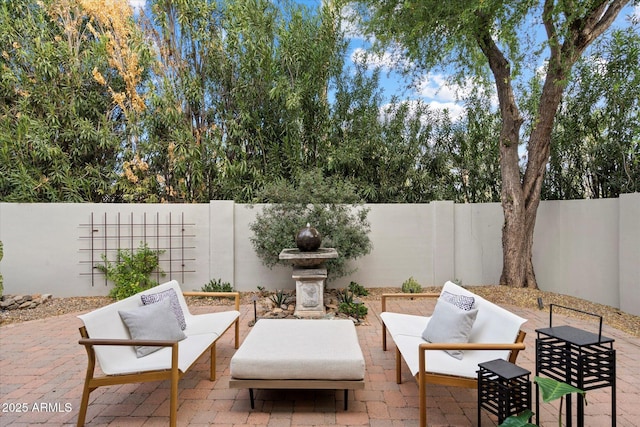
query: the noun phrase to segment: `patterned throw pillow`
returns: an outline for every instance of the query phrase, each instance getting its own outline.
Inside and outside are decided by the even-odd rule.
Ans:
[[[444,300],[450,303],[463,310],[468,311],[472,309],[475,301],[474,297],[467,296],[454,294],[446,291],[442,291],[440,297]]]
[[[145,294],[141,295],[141,298],[143,305],[147,305],[157,303],[167,298],[170,302],[170,307],[174,314],[182,331],[186,329],[186,321],[176,293],[174,289],[168,289],[159,293],[149,294]]]

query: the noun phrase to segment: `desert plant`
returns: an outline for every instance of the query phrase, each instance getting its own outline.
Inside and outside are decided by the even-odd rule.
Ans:
[[[280,308],[288,304],[290,297],[284,290],[276,290],[276,292],[269,297],[275,306],[276,307],[280,307]]]
[[[340,303],[338,307],[338,312],[342,313],[349,316],[354,317],[358,319],[364,318],[368,313],[368,308],[364,304],[360,303]]]
[[[403,281],[402,288],[402,292],[407,293],[419,293],[423,290],[422,289],[421,285],[412,277],[411,277],[404,282]]]
[[[343,290],[338,290],[337,295],[338,302],[342,303],[353,304],[355,298],[355,294],[351,291],[345,289]]]
[[[351,281],[348,287],[349,291],[358,296],[367,296],[369,293],[367,289],[361,285],[354,281]]]
[[[368,314],[368,310],[366,306],[357,300],[356,295],[353,291],[346,289],[342,291],[338,291],[337,298],[339,303],[338,308],[338,312],[354,317],[359,318],[364,318]]]
[[[256,220],[249,225],[253,234],[251,241],[257,255],[267,267],[271,268],[278,264],[287,264],[279,259],[279,254],[283,249],[296,247],[295,236],[304,225],[309,223],[320,232],[323,238],[321,246],[336,248],[339,257],[326,262],[329,278],[333,279],[350,273],[347,262],[369,253],[372,247],[368,234],[370,229],[367,219],[368,209],[364,208],[353,187],[341,181],[325,179],[320,171],[312,171],[299,175],[293,183],[283,180],[279,180],[266,186],[258,196],[258,201],[272,204],[263,207],[262,211],[256,215]]]
[[[543,402],[547,403],[557,399],[561,399],[559,407],[558,422],[558,426],[562,427],[562,414],[563,400],[565,395],[573,393],[581,394],[585,399],[585,404],[587,404],[585,391],[560,381],[550,378],[539,377],[537,376],[533,379],[538,385],[542,395]],[[526,410],[519,414],[508,417],[499,427],[537,427],[527,421],[535,414],[530,410]]]
[[[211,279],[206,285],[202,286],[201,291],[206,292],[229,292],[233,291],[232,285],[228,282],[224,282],[219,278],[217,279]]]
[[[102,257],[104,264],[99,264],[94,267],[104,273],[108,280],[112,281],[114,285],[109,294],[112,297],[119,300],[158,285],[158,282],[151,279],[151,275],[155,270],[162,276],[166,275],[159,267],[159,257],[164,251],[150,249],[147,244],[142,242],[136,251],[132,251],[127,249],[118,249],[115,262],[110,262],[104,253]]]

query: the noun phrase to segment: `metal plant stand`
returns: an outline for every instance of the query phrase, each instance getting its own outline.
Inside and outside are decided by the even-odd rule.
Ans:
[[[531,409],[531,384],[529,377],[531,372],[503,359],[497,359],[489,362],[480,363],[478,373],[478,426],[481,426],[481,409],[483,408],[493,414],[498,416],[498,425],[502,423],[509,416],[518,414],[527,409]]]
[[[614,339],[602,336],[602,316],[567,307],[556,305],[555,306],[574,311],[599,318],[599,330],[597,334],[569,326],[553,326],[552,320],[554,304],[550,304],[550,327],[537,329],[536,348],[536,376],[542,375],[571,385],[585,391],[607,387],[611,387],[612,408],[611,413],[612,426],[616,426],[616,359],[613,347]],[[584,427],[584,397],[579,393],[577,403],[577,421],[578,427]],[[566,398],[566,427],[572,427],[572,399],[570,393]],[[536,383],[536,421],[539,413],[539,388]]]

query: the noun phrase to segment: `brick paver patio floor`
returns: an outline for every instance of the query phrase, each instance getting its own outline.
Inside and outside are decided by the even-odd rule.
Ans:
[[[366,362],[366,389],[349,392],[349,409],[344,411],[343,393],[329,390],[256,390],[256,409],[250,410],[248,390],[228,389],[230,359],[234,353],[232,332],[228,332],[218,342],[218,379],[212,382],[207,379],[208,362],[205,355],[180,381],[178,424],[184,426],[267,426],[271,427],[308,426],[368,426],[377,427],[417,425],[418,412],[417,385],[405,366],[402,385],[395,382],[395,352],[391,339],[388,352],[381,351],[380,303],[368,301],[369,313],[366,325],[358,326],[357,331]],[[0,426],[24,426],[42,424],[49,426],[76,424],[87,360],[84,348],[78,345],[80,320],[71,314],[42,320],[0,326]],[[169,382],[154,382],[100,388],[91,394],[86,425],[93,426],[166,426],[169,420]],[[637,426],[640,418],[640,338],[605,326],[602,333],[615,339],[614,347],[617,351],[617,421],[619,426]],[[430,426],[477,426],[477,394],[475,390],[428,385],[428,421]],[[523,327],[527,333],[526,350],[520,353],[517,364],[535,372],[535,329],[548,326],[548,310],[527,310],[506,306],[510,310],[529,320]],[[606,388],[588,392],[585,425],[591,427],[611,425],[611,390]],[[557,426],[558,401],[541,405],[540,424],[544,426]],[[429,309],[423,301],[399,301],[388,309],[419,313]],[[554,324],[569,324],[589,330],[598,330],[593,321],[563,317],[554,313]],[[253,318],[253,306],[242,306],[241,331],[242,338],[250,331],[247,323]],[[495,426],[498,420],[483,411],[482,425]],[[282,336],[282,346],[288,345],[287,336]],[[215,309],[199,307],[193,311]]]

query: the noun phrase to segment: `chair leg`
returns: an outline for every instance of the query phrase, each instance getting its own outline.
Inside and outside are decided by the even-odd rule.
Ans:
[[[383,351],[386,351],[387,349],[387,333],[386,326],[383,322],[382,327],[382,345]]]
[[[402,381],[401,376],[401,355],[400,351],[396,346],[396,380],[397,384],[401,384]]]
[[[235,349],[238,349],[239,347],[240,336],[239,321],[239,317],[235,322]]]
[[[215,382],[216,378],[216,344],[215,341],[211,347],[210,360],[210,380]]]
[[[177,343],[172,346],[172,359],[171,378],[170,401],[170,427],[176,427],[177,423],[178,392],[178,385],[180,377],[178,366],[178,347]]]
[[[84,426],[86,419],[86,415],[88,407],[89,396],[92,390],[89,386],[88,380],[86,380],[84,386],[79,412],[77,423],[77,427],[81,427]]]

